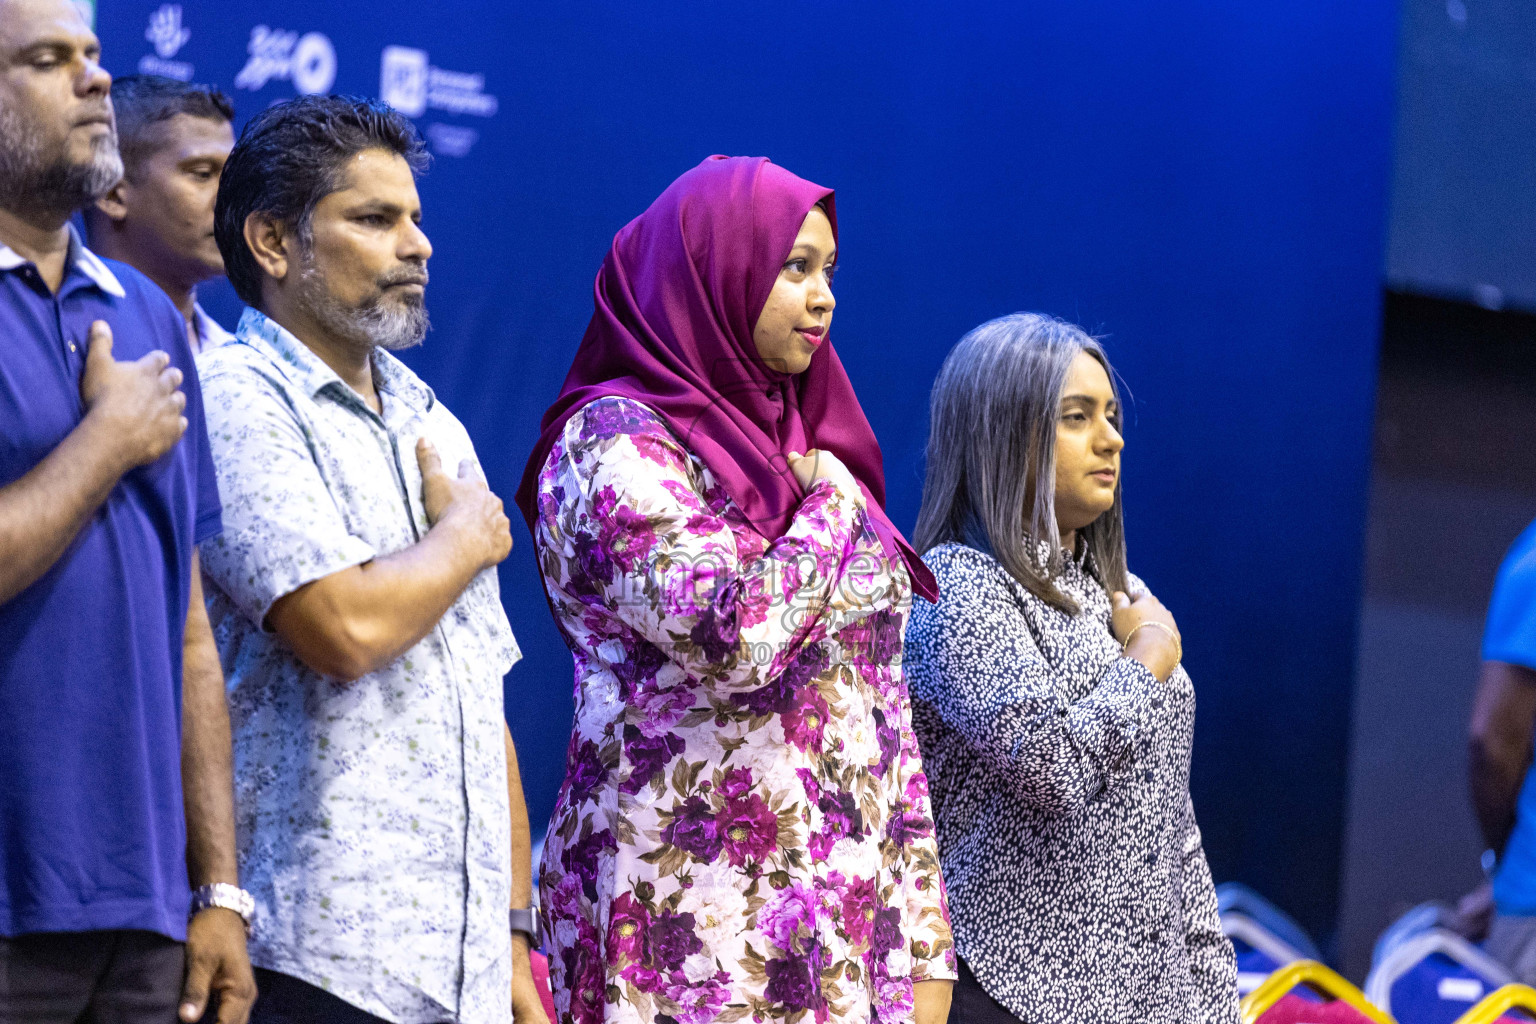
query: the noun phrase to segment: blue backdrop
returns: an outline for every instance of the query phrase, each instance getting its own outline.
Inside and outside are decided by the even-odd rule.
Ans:
[[[1391,0],[1293,0],[1288,4],[1063,2],[819,4],[373,2],[101,0],[97,22],[111,71],[151,70],[221,85],[235,97],[241,117],[302,90],[380,95],[415,117],[438,157],[421,187],[435,253],[429,303],[436,329],[409,360],[471,429],[495,489],[510,500],[532,440],[591,312],[591,281],[613,234],[678,174],[710,153],[762,154],[838,191],[841,247],[837,344],[884,447],[893,519],[909,527],[918,507],[928,385],[949,346],[978,321],[1021,308],[1051,312],[1101,332],[1134,397],[1124,466],[1132,564],[1178,616],[1200,702],[1193,789],[1215,875],[1256,885],[1326,937],[1335,911],[1389,162],[1395,5]],[[504,597],[527,657],[507,679],[507,703],[536,830],[545,821],[561,778],[571,705],[571,661],[550,623],[522,527],[501,575]],[[209,306],[232,326],[238,309],[229,292],[209,292]]]

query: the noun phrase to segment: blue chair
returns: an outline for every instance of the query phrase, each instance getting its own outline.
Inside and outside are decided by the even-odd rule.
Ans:
[[[1416,906],[1383,932],[1374,949],[1372,968],[1365,985],[1366,996],[1402,1024],[1453,1024],[1488,995],[1514,980],[1508,971],[1484,952],[1448,927],[1448,911],[1437,903]]]
[[[1232,942],[1237,959],[1239,993],[1246,996],[1279,968],[1298,961],[1320,961],[1321,956],[1316,946],[1301,926],[1277,907],[1248,887],[1239,883],[1223,883],[1216,890],[1223,931]]]

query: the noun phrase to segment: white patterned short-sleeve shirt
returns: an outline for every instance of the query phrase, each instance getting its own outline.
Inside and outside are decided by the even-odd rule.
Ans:
[[[406,366],[380,350],[372,358],[381,416],[307,347],[259,311],[246,310],[234,340],[199,357],[209,435],[225,510],[225,532],[200,548],[211,615],[229,689],[234,746],[240,879],[258,902],[251,961],[321,987],[368,1013],[402,1024],[510,1021],[510,838],[502,679],[520,655],[502,607],[494,569],[477,575],[430,634],[390,665],[348,684],[309,670],[263,622],[276,600],[309,582],[412,546],[428,532],[414,445],[425,434],[449,467],[476,458],[466,430]]]

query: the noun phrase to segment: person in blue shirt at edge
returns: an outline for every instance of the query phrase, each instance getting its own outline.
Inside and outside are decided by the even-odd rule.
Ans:
[[[217,653],[202,597],[195,544],[219,533],[221,513],[192,356],[180,314],[142,273],[91,254],[68,223],[72,214],[109,190],[122,174],[108,89],[97,40],[69,0],[0,0],[0,414],[0,1019],[10,1024],[131,1024],[200,1019],[214,992],[221,1024],[244,1024],[256,991],[245,945],[249,897],[236,888],[229,717]]]
[[[202,309],[197,300],[196,285],[223,274],[223,261],[214,236],[214,205],[222,169],[234,144],[232,125],[235,109],[227,96],[217,89],[158,76],[135,75],[117,78],[110,87],[125,175],[106,195],[84,210],[90,246],[101,256],[125,262],[146,275],[171,297],[183,317],[194,354],[221,344],[233,336]]]
[[[1493,916],[1485,948],[1526,984],[1536,984],[1536,773],[1531,772],[1533,740],[1536,730],[1536,526],[1534,522],[1514,542],[1499,570],[1486,619],[1482,650],[1483,663],[1472,715],[1469,765],[1473,804],[1488,850],[1483,859],[1492,879]]]

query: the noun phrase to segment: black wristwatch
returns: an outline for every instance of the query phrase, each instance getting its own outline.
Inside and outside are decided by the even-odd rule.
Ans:
[[[511,931],[524,933],[528,937],[530,948],[538,948],[540,944],[538,915],[533,908],[509,909],[509,926]]]

